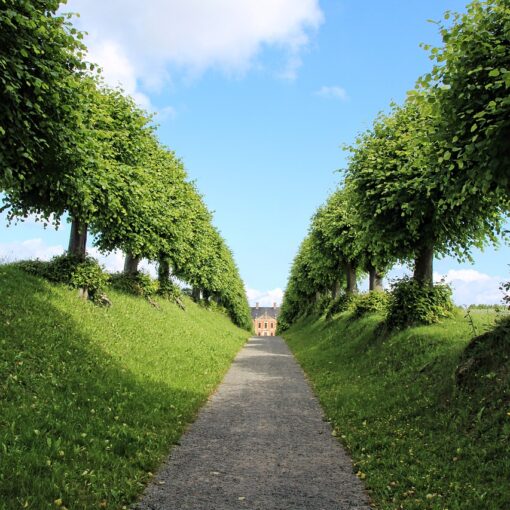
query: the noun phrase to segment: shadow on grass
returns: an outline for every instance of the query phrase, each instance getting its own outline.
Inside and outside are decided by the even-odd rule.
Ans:
[[[117,508],[132,501],[141,491],[153,471],[168,452],[170,445],[178,440],[186,424],[192,420],[199,406],[207,397],[206,393],[187,392],[137,377],[82,333],[77,321],[56,308],[52,301],[59,299],[54,288],[43,281],[2,265],[0,273],[0,499],[5,509],[25,507],[37,509],[46,508],[59,499],[69,508],[96,508],[106,505],[110,508]]]

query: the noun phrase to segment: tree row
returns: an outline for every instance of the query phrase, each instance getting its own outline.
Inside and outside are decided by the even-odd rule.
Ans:
[[[353,144],[345,147],[348,152],[348,162],[341,185],[318,210],[312,219],[308,235],[301,245],[292,267],[282,309],[283,319],[290,324],[319,296],[329,291],[336,297],[342,285],[346,293],[356,293],[359,273],[369,273],[370,291],[380,289],[382,277],[397,262],[413,265],[413,283],[422,290],[433,285],[433,256],[453,255],[460,260],[469,259],[472,248],[495,242],[503,232],[509,206],[510,178],[510,6],[506,0],[473,1],[462,14],[447,12],[439,26],[443,44],[437,48],[426,47],[434,63],[430,73],[420,78],[402,105],[392,104],[388,113],[379,114],[370,129],[358,135]]]
[[[234,322],[249,329],[251,322],[244,287],[231,252],[212,222],[212,218],[193,182],[189,181],[183,165],[176,155],[158,141],[151,116],[119,90],[109,88],[102,81],[100,72],[85,59],[86,49],[82,42],[82,34],[74,29],[67,16],[56,14],[61,2],[45,0],[31,1],[7,0],[0,5],[0,189],[9,218],[26,218],[30,213],[56,224],[65,213],[72,222],[68,253],[78,258],[85,258],[88,233],[93,235],[95,245],[104,253],[119,249],[126,253],[125,272],[134,275],[142,258],[158,262],[160,279],[164,283],[172,275],[193,286],[195,298],[214,299],[227,309]]]

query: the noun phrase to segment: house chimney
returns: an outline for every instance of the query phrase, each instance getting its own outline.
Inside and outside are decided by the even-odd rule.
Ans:
[[[273,305],[273,309],[276,309],[276,302],[274,302]]]
[[[259,303],[257,301],[256,305],[256,309],[260,308],[259,307]]]

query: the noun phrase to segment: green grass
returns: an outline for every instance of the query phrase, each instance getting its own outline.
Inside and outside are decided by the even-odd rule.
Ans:
[[[249,334],[235,327],[224,315],[202,308],[187,300],[185,312],[169,302],[159,301],[160,309],[152,308],[144,299],[108,291],[114,305],[108,310],[76,298],[78,293],[63,286],[54,285],[9,266],[0,266],[0,509],[29,508],[39,510],[60,506],[72,509],[122,508],[134,500],[207,398],[223,377],[233,358]]]
[[[432,326],[416,327],[388,335],[381,327],[381,318],[373,315],[354,321],[346,312],[328,323],[323,319],[309,318],[293,326],[284,336],[309,377],[338,436],[352,455],[355,471],[365,482],[375,507],[382,509],[501,510],[510,508],[510,329],[483,336],[465,352],[473,334],[471,327],[460,310],[454,318]],[[479,333],[491,328],[497,313],[493,310],[471,310],[474,324]],[[461,373],[456,372],[460,362]]]

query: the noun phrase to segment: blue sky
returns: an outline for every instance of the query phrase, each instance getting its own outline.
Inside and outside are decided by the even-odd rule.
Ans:
[[[209,207],[215,212],[215,222],[232,249],[252,302],[269,303],[280,299],[294,255],[307,229],[310,217],[336,185],[345,162],[340,145],[351,142],[358,132],[369,127],[375,115],[393,100],[401,102],[418,77],[432,66],[419,43],[439,43],[437,27],[426,20],[440,18],[445,9],[464,10],[465,1],[454,0],[364,1],[270,0],[147,0],[143,3],[132,0],[71,0],[64,10],[82,13],[75,25],[89,33],[87,40],[91,58],[103,66],[105,77],[112,84],[120,83],[141,104],[158,113],[160,139],[182,157],[191,178],[195,179]],[[477,253],[474,267],[447,259],[436,262],[436,271],[453,282],[457,303],[500,301],[499,282],[508,278],[509,247]],[[1,224],[0,258],[8,259],[24,256],[48,257],[66,246],[68,231],[66,224],[57,232],[42,229],[31,221],[7,229]],[[110,268],[118,268],[123,261],[120,253],[101,260]]]

